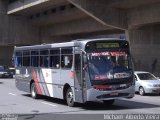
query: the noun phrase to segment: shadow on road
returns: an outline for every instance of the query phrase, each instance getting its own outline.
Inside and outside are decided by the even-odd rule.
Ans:
[[[146,93],[144,96],[159,96],[160,94],[160,93]],[[135,94],[140,96],[140,94],[136,92]],[[143,96],[142,96],[142,97],[143,97]]]
[[[52,102],[57,104],[66,105],[65,101],[61,99],[53,98],[45,96],[41,96],[36,99],[39,99],[43,100],[47,102]],[[23,96],[30,97],[31,99],[31,95],[29,94],[22,94]]]
[[[3,84],[3,82],[0,82],[0,84]]]
[[[155,108],[160,107],[160,105],[156,105],[148,103],[139,102],[124,100],[116,100],[114,104],[111,106],[107,105],[109,106],[103,104],[103,103],[90,102],[83,105],[82,103],[81,107],[84,109],[89,110],[115,110],[130,109],[142,109],[147,108],[145,109],[150,108]]]
[[[116,100],[114,104],[112,106],[106,105],[100,102],[88,102],[84,104],[76,104],[76,107],[84,110],[119,110],[134,109],[140,109],[155,108],[160,107],[160,105],[158,105],[147,103],[133,101],[127,100]],[[48,97],[44,96],[40,96],[42,97],[37,98],[43,100],[47,102],[52,102],[58,104],[67,106],[64,100],[53,98]],[[29,94],[23,94],[23,96],[30,97],[32,96]]]

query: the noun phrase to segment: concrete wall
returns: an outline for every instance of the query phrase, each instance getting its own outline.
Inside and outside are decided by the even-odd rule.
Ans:
[[[7,7],[8,3],[7,0],[0,0],[0,64],[9,65],[10,67],[11,63],[11,58],[13,51],[14,44],[15,45],[20,45],[35,44],[40,43],[39,34],[39,28],[35,26],[30,25],[27,19],[21,16],[9,16],[5,13],[7,13]]]
[[[160,24],[153,24],[155,25],[150,25],[142,27],[138,29],[129,30],[128,32],[129,36],[130,44],[131,44],[131,48],[134,60],[135,70],[141,70],[148,71],[152,72],[158,76],[160,76],[160,41]]]
[[[82,18],[77,20],[65,22],[63,23],[59,23],[57,24],[44,27],[41,27],[41,39],[42,43],[55,42],[60,42],[64,40],[66,40],[66,41],[70,39],[70,40],[77,39],[90,36],[94,36],[100,34],[100,31],[103,35],[105,30],[106,35],[107,33],[108,35],[107,31],[109,31],[113,30],[112,33],[114,33],[114,29],[116,33],[116,31],[122,32],[122,31],[115,29],[109,28],[111,27],[106,27],[106,26],[101,24],[95,20],[89,17],[85,18]],[[57,41],[56,39],[57,37]]]
[[[27,19],[27,18],[12,16],[8,16],[8,39],[5,44],[11,44],[20,45],[18,44],[22,45],[26,45],[35,44],[42,42],[40,40],[40,37],[39,28],[35,26],[32,26]]]
[[[7,10],[7,6],[8,4],[7,0],[1,0],[0,3],[0,45],[4,45],[25,44],[34,44],[39,42],[39,28],[35,26],[30,25],[27,18],[23,17],[24,16],[19,16],[13,15],[9,16],[6,14]]]
[[[0,65],[3,65],[13,67],[12,63],[12,59],[13,51],[14,47],[12,46],[0,46]]]

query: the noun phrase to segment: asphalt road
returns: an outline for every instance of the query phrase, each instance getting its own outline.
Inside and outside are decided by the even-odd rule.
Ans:
[[[42,97],[36,100],[31,98],[30,94],[20,91],[15,87],[15,80],[13,79],[0,79],[0,111],[1,117],[0,115],[0,120],[6,117],[13,117],[21,120],[22,119],[32,119],[36,120],[38,119],[47,120],[51,119],[52,120],[71,120],[74,118],[77,120],[83,120],[81,119],[88,120],[100,120],[116,118],[115,116],[109,116],[112,115],[127,115],[127,114],[131,115],[135,114],[135,115],[156,114],[158,114],[159,116],[156,116],[156,119],[160,120],[160,100],[160,96],[156,95],[149,95],[145,96],[135,95],[135,97],[131,99],[126,99],[116,100],[114,104],[112,106],[108,107],[109,106],[105,106],[101,103],[98,103],[92,102],[84,104],[79,104],[75,107],[68,107],[63,100],[55,99],[46,97]],[[138,117],[142,117],[144,116],[140,116]]]

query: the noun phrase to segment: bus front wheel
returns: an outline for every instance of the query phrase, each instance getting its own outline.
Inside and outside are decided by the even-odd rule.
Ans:
[[[67,105],[71,107],[75,106],[74,98],[73,95],[74,97],[73,92],[71,88],[68,88],[65,96],[66,97],[66,101]]]
[[[35,99],[39,98],[38,97],[37,91],[35,83],[32,83],[31,86],[31,97]]]

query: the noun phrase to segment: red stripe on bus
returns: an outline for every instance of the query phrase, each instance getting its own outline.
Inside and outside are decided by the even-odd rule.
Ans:
[[[38,94],[42,95],[41,89],[39,84],[38,81],[37,76],[35,71],[33,69],[33,75],[36,86]]]

